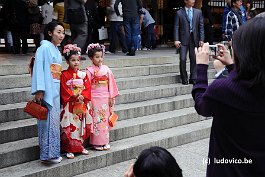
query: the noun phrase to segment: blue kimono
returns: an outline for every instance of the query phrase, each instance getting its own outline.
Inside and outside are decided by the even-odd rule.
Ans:
[[[38,49],[35,56],[35,60],[33,69],[32,80],[32,88],[31,92],[33,95],[38,91],[44,91],[44,101],[48,108],[48,116],[47,120],[38,120],[38,132],[40,151],[40,160],[47,160],[60,157],[60,80],[56,79],[53,79],[50,68],[52,64],[56,63],[61,65],[62,61],[61,53],[56,46],[49,41],[43,40],[40,47]]]

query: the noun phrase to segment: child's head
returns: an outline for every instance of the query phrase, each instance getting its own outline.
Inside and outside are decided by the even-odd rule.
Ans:
[[[89,58],[90,58],[94,65],[99,66],[101,65],[103,61],[103,57],[105,52],[105,46],[98,43],[94,44],[93,43],[88,45],[86,53],[87,53]]]
[[[71,44],[67,44],[69,45],[64,46],[63,54],[66,60],[68,65],[69,65],[69,67],[75,70],[79,69],[81,53],[81,48],[77,47],[78,46]]]
[[[182,171],[172,154],[165,149],[161,147],[158,147],[154,146],[156,147],[151,147],[142,151],[139,156],[133,167],[133,171],[136,177],[182,177]]]

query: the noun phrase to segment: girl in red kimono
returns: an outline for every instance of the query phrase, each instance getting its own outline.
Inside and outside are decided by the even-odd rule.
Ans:
[[[87,67],[86,72],[89,80],[91,84],[91,102],[93,113],[92,115],[93,119],[93,133],[90,137],[90,143],[94,149],[99,150],[110,150],[109,139],[109,132],[111,128],[109,124],[109,119],[110,115],[113,110],[114,102],[116,96],[117,98],[118,94],[118,89],[112,72],[108,66],[102,64],[104,55],[104,49],[105,49],[104,45],[96,44],[90,44],[87,48],[87,52],[89,57],[93,63],[91,67]]]
[[[86,73],[79,70],[81,51],[81,49],[75,45],[69,44],[64,47],[63,54],[65,58],[68,65],[69,65],[68,69],[63,71],[61,75],[61,83],[60,87],[61,95],[61,104],[63,105],[63,109],[61,113],[61,145],[62,151],[68,152],[66,153],[67,158],[74,158],[74,153],[88,154],[88,151],[83,147],[83,143],[86,138],[88,138],[91,132],[92,118],[89,113],[90,108],[89,103],[91,99],[91,93],[90,84],[87,78]]]

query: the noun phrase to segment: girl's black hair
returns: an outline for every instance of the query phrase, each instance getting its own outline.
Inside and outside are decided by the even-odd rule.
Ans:
[[[99,48],[96,48],[88,50],[88,52],[87,53],[89,58],[93,57],[94,56],[96,52],[103,52],[103,49]]]
[[[158,147],[154,146],[156,147],[151,147],[142,151],[134,165],[133,171],[136,177],[182,177],[182,171],[175,159],[167,150],[161,147]]]
[[[63,55],[66,60],[69,61],[69,59],[70,59],[72,55],[79,55],[80,57],[80,52],[73,50],[71,50],[69,54],[65,53]]]
[[[44,32],[44,40],[45,40],[51,41],[52,37],[49,35],[49,31],[50,32],[54,33],[53,32],[58,25],[62,26],[63,27],[64,27],[62,23],[55,21],[51,21],[53,22],[49,22],[45,27]]]
[[[255,17],[247,22],[247,23],[243,25],[234,33],[232,43],[233,48],[234,52],[234,57],[236,69],[237,73],[238,73],[237,78],[239,80],[251,80],[254,86],[260,86],[265,87],[265,51],[264,47],[265,45],[265,17]]]

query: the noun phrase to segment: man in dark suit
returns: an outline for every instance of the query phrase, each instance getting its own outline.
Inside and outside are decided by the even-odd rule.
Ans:
[[[195,84],[196,78],[197,78],[196,69],[195,47],[198,47],[203,45],[204,37],[204,28],[202,12],[200,10],[192,8],[194,6],[195,0],[184,0],[185,3],[185,7],[177,11],[175,18],[174,33],[174,38],[175,42],[174,43],[177,49],[181,48],[180,49],[180,73],[183,86],[188,84],[188,77],[186,69],[187,52],[189,51],[190,65],[190,74],[189,83],[191,84]]]

